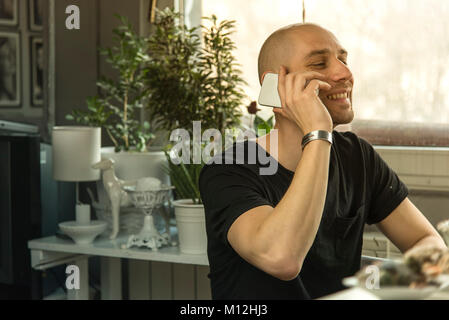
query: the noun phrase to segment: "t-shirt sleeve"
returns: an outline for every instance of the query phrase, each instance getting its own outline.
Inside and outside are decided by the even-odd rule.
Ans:
[[[253,208],[264,205],[272,205],[264,195],[260,187],[260,181],[258,181],[256,173],[245,167],[235,164],[230,165],[220,164],[214,164],[212,165],[207,165],[202,169],[199,180],[200,193],[205,210],[206,220],[206,228],[208,233],[212,233],[216,237],[223,243],[228,246],[227,234],[230,227],[233,223],[240,215]]]
[[[400,179],[397,175],[380,156],[374,148],[369,143],[362,139],[360,139],[366,151],[367,175],[369,191],[371,196],[370,207],[367,219],[367,224],[372,224],[379,223],[389,215],[408,195],[408,188]]]

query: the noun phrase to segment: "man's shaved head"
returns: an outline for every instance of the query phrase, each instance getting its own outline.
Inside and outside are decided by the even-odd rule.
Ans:
[[[295,24],[279,29],[270,35],[263,44],[259,54],[258,65],[259,80],[262,85],[263,75],[267,72],[279,73],[281,65],[286,68],[286,73],[301,74],[307,72],[315,72],[321,74],[325,82],[329,84],[332,88],[320,90],[319,97],[329,112],[335,125],[348,123],[353,120],[354,114],[352,108],[352,90],[354,78],[347,64],[348,53],[341,45],[333,33],[315,24]],[[276,112],[276,122],[282,118]]]
[[[287,26],[277,30],[270,35],[265,41],[260,51],[258,59],[258,71],[260,84],[262,81],[262,76],[264,72],[269,71],[275,72],[277,73],[281,65],[286,65],[291,58],[294,51],[294,46],[298,41],[298,36],[301,31],[314,30],[318,29],[330,32],[315,24],[307,23],[299,23]]]

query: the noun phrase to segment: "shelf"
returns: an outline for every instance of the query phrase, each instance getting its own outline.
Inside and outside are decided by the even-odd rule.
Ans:
[[[128,249],[122,249],[122,245],[127,243],[128,235],[120,236],[113,240],[110,240],[106,237],[98,237],[92,244],[84,245],[77,244],[72,241],[53,236],[28,241],[28,248],[32,250],[38,250],[64,253],[81,254],[108,257],[145,260],[150,261],[168,262],[175,263],[201,265],[209,265],[208,261],[207,254],[185,254],[180,252],[179,247],[166,247],[160,248],[157,252],[150,249],[133,247]]]

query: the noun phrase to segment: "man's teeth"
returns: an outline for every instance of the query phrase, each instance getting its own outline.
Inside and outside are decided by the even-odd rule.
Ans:
[[[329,95],[326,97],[330,100],[342,99],[347,98],[347,93],[341,93],[339,94]]]

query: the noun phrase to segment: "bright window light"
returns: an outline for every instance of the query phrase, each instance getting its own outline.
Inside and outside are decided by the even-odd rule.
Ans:
[[[306,22],[317,23],[333,32],[349,53],[349,65],[355,77],[353,101],[357,120],[382,120],[408,122],[449,124],[449,0],[306,0]],[[237,32],[232,36],[237,46],[236,55],[248,85],[245,90],[250,100],[257,100],[260,88],[257,72],[257,59],[260,48],[266,38],[278,28],[294,23],[302,22],[302,0],[297,0],[203,0],[202,5],[202,16],[214,14],[220,19],[229,19],[236,20]],[[272,114],[271,109],[262,107],[262,116],[267,117]]]

